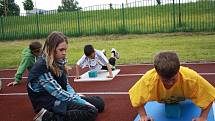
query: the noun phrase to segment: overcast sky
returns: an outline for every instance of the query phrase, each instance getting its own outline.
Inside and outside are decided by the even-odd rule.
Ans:
[[[35,6],[36,3],[36,7],[40,9],[49,10],[57,9],[60,4],[61,6],[61,0],[32,0]],[[107,4],[111,3],[114,4],[118,4],[125,3],[126,0],[77,0],[79,2],[79,6],[83,7],[82,8],[94,5]],[[21,10],[21,13],[25,13],[24,8],[23,10],[23,6],[22,2],[25,0],[15,0],[15,1],[19,6]],[[127,0],[129,2],[133,2],[136,0]]]
[[[34,4],[35,7],[41,9],[48,10],[52,10],[57,9],[60,4],[61,6],[61,0],[32,0]],[[126,0],[75,0],[79,2],[79,6],[83,8],[86,7],[92,6],[95,5],[108,4],[112,3],[113,4],[119,4],[126,3]],[[156,3],[156,0],[127,0],[128,3],[131,3],[137,1],[143,1],[147,3],[148,4],[152,3]],[[21,11],[19,12],[24,13],[25,13],[24,8],[23,10],[23,6],[22,2],[25,0],[15,0],[15,1],[19,6]],[[162,4],[168,3],[170,2],[171,4],[173,0],[161,0]],[[194,2],[199,0],[180,0],[182,2]],[[179,0],[175,0],[175,2],[176,4]]]

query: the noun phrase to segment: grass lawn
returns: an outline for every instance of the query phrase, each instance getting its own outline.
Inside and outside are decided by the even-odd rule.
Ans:
[[[98,36],[85,37],[73,38],[69,38],[69,47],[67,56],[69,60],[69,65],[74,65],[83,54],[83,49],[84,45],[88,44],[92,44],[96,49],[106,49],[108,57],[110,56],[110,49],[113,47],[117,49],[121,54],[121,58],[116,62],[119,64],[133,64],[148,63],[152,63],[153,57],[157,52],[164,51],[168,50],[177,52],[182,62],[205,61],[215,61],[215,33],[167,33],[165,34],[155,34],[133,35],[120,35]],[[28,46],[28,45],[32,40],[18,40],[14,41],[0,42],[0,69],[7,68],[17,68],[21,60],[21,53],[24,48]],[[44,44],[45,38],[40,40]]]
[[[92,35],[107,35],[112,34],[133,33],[137,34],[141,33],[174,32],[197,32],[201,31],[210,32],[215,30],[215,14],[214,10],[215,6],[215,0],[201,0],[197,2],[187,2],[191,0],[184,0],[180,5],[180,10],[178,3],[173,4],[153,5],[149,5],[153,2],[149,0],[145,3],[141,1],[134,3],[129,3],[127,7],[122,8],[122,5],[113,5],[114,8],[120,8],[118,9],[104,9],[104,7],[108,5],[103,5],[88,7],[78,12],[67,12],[57,13],[51,12],[44,14],[25,16],[12,16],[4,17],[0,18],[0,40],[4,40],[3,38],[10,40],[17,39],[35,38],[38,37],[42,38],[47,36],[50,32],[55,31],[60,31],[64,32],[67,36]],[[138,7],[131,7],[136,6]]]

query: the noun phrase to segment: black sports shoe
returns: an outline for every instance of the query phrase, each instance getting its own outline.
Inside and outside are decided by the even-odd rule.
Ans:
[[[107,50],[103,49],[101,50],[104,55],[106,56],[106,51]]]
[[[43,115],[48,111],[46,109],[42,108],[40,111],[40,113],[39,111],[33,119],[33,121],[42,121]]]
[[[111,53],[113,53],[115,58],[117,59],[121,58],[120,57],[119,51],[118,53],[117,50],[114,48],[112,48],[111,51]]]

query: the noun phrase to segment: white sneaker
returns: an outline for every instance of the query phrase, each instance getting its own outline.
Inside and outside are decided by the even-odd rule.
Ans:
[[[47,110],[43,108],[40,110],[40,113],[39,111],[33,119],[33,121],[42,121],[42,118],[45,113],[46,111],[47,113]]]
[[[121,58],[120,57],[119,51],[118,53],[117,50],[114,48],[112,48],[111,51],[111,53],[113,53],[115,58],[117,59]]]
[[[106,51],[107,50],[103,49],[101,51],[106,57]]]
[[[0,78],[0,92],[2,88],[2,80]]]

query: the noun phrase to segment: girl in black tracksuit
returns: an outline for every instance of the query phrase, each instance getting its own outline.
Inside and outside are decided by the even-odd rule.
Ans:
[[[67,61],[65,59],[67,47],[68,47],[68,43],[67,39],[63,33],[59,32],[54,32],[50,34],[45,43],[43,52],[43,56],[39,58],[29,73],[27,88],[28,94],[33,106],[34,110],[37,114],[34,118],[35,121],[94,121],[96,117],[98,112],[102,112],[104,109],[104,102],[100,97],[96,96],[86,97],[87,96],[80,97],[69,84],[67,78],[67,70],[65,65]]]

